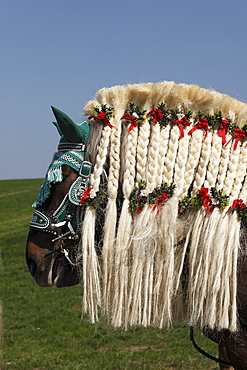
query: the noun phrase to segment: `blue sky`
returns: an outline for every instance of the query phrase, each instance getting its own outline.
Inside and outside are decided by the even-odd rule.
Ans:
[[[0,112],[1,134],[0,157],[0,179],[40,178],[44,176],[53,154],[56,149],[59,138],[55,128],[52,124],[53,117],[50,107],[52,105],[64,111],[77,123],[82,122],[82,114],[85,103],[94,97],[97,90],[105,86],[121,84],[170,80],[180,83],[197,84],[202,87],[218,90],[247,103],[247,20],[247,0],[230,1],[226,0],[127,0],[123,1],[113,0],[0,0],[0,45],[1,51],[0,66]]]

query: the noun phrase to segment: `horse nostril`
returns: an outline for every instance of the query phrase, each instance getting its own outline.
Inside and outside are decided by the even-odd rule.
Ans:
[[[34,276],[35,274],[36,268],[36,264],[32,259],[28,258],[27,260],[27,264],[29,268],[31,275]]]

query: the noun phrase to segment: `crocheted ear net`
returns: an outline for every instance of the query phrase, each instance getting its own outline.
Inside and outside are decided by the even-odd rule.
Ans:
[[[95,253],[96,210],[89,205],[86,210],[82,228],[83,280],[83,310],[88,312],[93,323],[98,320],[98,307],[100,307],[107,323],[114,327],[136,325],[170,327],[174,320],[188,320],[190,325],[235,331],[237,327],[236,290],[237,261],[240,251],[239,233],[240,227],[239,210],[243,211],[247,197],[246,159],[247,155],[244,126],[247,119],[247,105],[220,93],[206,90],[194,85],[177,85],[172,82],[163,82],[102,88],[97,94],[97,100],[88,102],[83,113],[90,116],[90,134],[87,151],[93,163],[90,199],[96,199],[102,185],[107,196],[102,239],[103,249],[100,258]],[[100,107],[105,111],[110,107],[114,107],[114,116],[99,115]],[[107,185],[103,185],[104,180],[105,169],[107,173]]]
[[[32,206],[33,208],[40,207],[45,201],[45,200],[49,198],[51,191],[51,185],[55,183],[63,181],[62,170],[62,165],[68,165],[74,169],[79,172],[79,170],[84,159],[84,152],[66,151],[59,151],[54,154],[52,162],[50,165],[45,177],[44,182],[41,188],[36,200]]]

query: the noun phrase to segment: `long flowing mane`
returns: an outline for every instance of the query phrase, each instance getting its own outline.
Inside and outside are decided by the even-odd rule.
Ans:
[[[191,325],[236,331],[237,327],[236,288],[237,259],[240,253],[240,227],[244,217],[247,198],[246,160],[247,156],[245,124],[247,120],[247,105],[228,96],[191,85],[162,82],[104,88],[98,91],[96,100],[88,102],[84,109],[84,114],[90,116],[90,133],[85,157],[93,163],[88,196],[85,200],[86,210],[83,218],[81,247],[83,258],[83,310],[88,312],[93,323],[98,320],[98,308],[100,307],[108,324],[113,327],[135,325],[169,327],[175,319],[188,319]],[[102,236],[97,236],[99,209],[103,215]],[[97,256],[95,246],[99,241],[103,246],[101,255]]]

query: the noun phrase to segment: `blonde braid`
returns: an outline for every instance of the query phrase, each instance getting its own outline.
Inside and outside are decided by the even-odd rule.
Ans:
[[[247,198],[247,175],[246,175],[243,181],[243,183],[242,188],[238,197],[240,199],[246,200]]]
[[[96,158],[96,162],[92,172],[90,182],[91,186],[94,190],[95,193],[99,190],[100,178],[103,172],[104,164],[105,166],[108,151],[111,129],[109,126],[105,126],[102,132],[102,136],[99,145],[98,152]]]
[[[116,233],[117,213],[116,198],[117,200],[120,172],[120,154],[121,132],[121,119],[125,109],[126,101],[125,97],[126,93],[125,87],[121,86],[116,86],[110,89],[102,89],[100,92],[100,99],[104,99],[107,103],[115,108],[115,113],[112,122],[113,127],[111,128],[110,137],[109,162],[108,189],[108,195],[109,197],[105,214],[103,245],[102,253],[103,267],[103,292],[104,312],[107,320],[111,321],[112,313],[112,300],[115,293],[114,285],[114,245]]]
[[[187,248],[187,244],[185,243],[178,247],[174,248],[178,241],[180,241],[186,237],[186,231],[184,227],[184,220],[179,219],[173,209],[173,213],[176,218],[177,219],[173,219],[174,236],[169,238],[171,238],[169,249],[174,250],[173,264],[174,264],[173,270],[174,268],[175,274],[173,271],[174,287],[174,291],[171,297],[174,301],[174,294],[177,294],[180,284],[181,275],[183,270],[184,260],[186,253]],[[187,193],[184,193],[185,175],[185,169],[189,153],[189,145],[190,137],[188,134],[190,127],[186,126],[184,129],[184,137],[180,137],[176,161],[175,166],[174,178],[174,182],[176,186],[174,194],[178,199],[182,199]],[[178,208],[178,202],[172,206]],[[171,311],[171,302],[170,304],[169,311]],[[169,318],[171,322],[171,313]],[[170,232],[171,228],[168,229]],[[175,199],[172,201],[175,202]],[[164,222],[165,224],[165,217]]]
[[[207,167],[210,157],[211,153],[212,133],[213,132],[208,132],[207,137],[203,140],[202,145],[200,158],[195,176],[193,186],[193,190],[194,194],[198,189],[200,189],[204,183],[207,171]]]
[[[143,304],[142,325],[147,326],[151,324],[153,309],[153,286],[155,279],[155,269],[154,265],[158,246],[158,234],[157,236],[158,228],[158,219],[155,213],[152,209],[152,207],[146,207],[143,212],[146,214],[146,221],[145,228],[148,232],[144,241],[145,248],[146,262],[144,265],[143,274]],[[157,171],[159,151],[160,135],[160,128],[159,124],[155,124],[151,121],[150,123],[151,127],[149,148],[147,162],[147,186],[146,188],[147,194],[151,193],[157,185]]]
[[[108,182],[108,190],[109,198],[106,211],[104,226],[104,236],[102,256],[103,256],[103,272],[104,276],[103,285],[105,308],[108,319],[111,319],[115,311],[112,312],[112,307],[114,307],[114,301],[112,304],[112,300],[117,293],[114,287],[114,277],[113,279],[115,269],[114,264],[114,245],[116,233],[117,211],[116,204],[116,200],[118,192],[118,182],[120,167],[120,158],[119,154],[120,146],[120,135],[121,129],[115,125],[119,125],[120,118],[119,116],[114,119],[114,126],[111,131],[110,163]],[[119,326],[116,322],[115,326]]]
[[[192,133],[189,143],[189,153],[185,169],[185,176],[184,181],[183,194],[187,194],[187,192],[194,179],[194,173],[199,161],[200,157],[202,144],[204,134],[201,129],[200,131],[199,129]]]
[[[218,169],[218,173],[216,185],[216,189],[218,190],[222,190],[227,172],[228,165],[229,161],[230,151],[230,145],[228,144],[229,145],[224,145],[221,152],[221,156],[219,165]],[[226,139],[227,143],[230,139],[232,137],[229,135],[227,135]]]
[[[180,135],[179,129],[177,126],[173,126],[170,131],[169,146],[166,155],[163,169],[163,173],[162,182],[170,184],[171,183],[173,179],[174,169],[177,153],[179,140],[179,133]]]
[[[137,149],[137,151],[136,171],[137,171],[136,177],[136,181],[138,182],[142,180],[146,180],[146,169],[147,157],[149,140],[150,128],[148,121],[145,121],[141,126],[139,130]]]
[[[247,171],[246,165],[247,166],[246,160],[247,156],[247,150],[246,143],[239,145],[240,147],[239,149],[240,153],[239,154],[239,158],[236,173],[230,196],[232,200],[239,198],[239,195],[243,186],[243,182]]]
[[[236,176],[239,159],[240,153],[240,146],[239,144],[235,150],[234,147],[234,143],[232,143],[229,155],[229,159],[228,168],[224,182],[222,190],[223,192],[223,194],[230,195],[234,182],[234,180]]]
[[[87,304],[90,308],[90,310],[98,314],[97,311],[95,301],[99,305],[101,302],[100,294],[99,277],[97,273],[100,270],[95,249],[95,241],[94,234],[96,218],[96,210],[89,207],[87,207],[83,223],[83,248],[85,256],[83,265],[86,272],[83,273],[84,279],[83,287],[84,291],[83,298],[84,310],[86,311]],[[90,192],[90,197],[94,198],[99,189],[100,181],[107,158],[111,129],[107,124],[102,131],[102,135],[98,147],[98,152],[96,156],[95,164],[92,172],[90,182],[92,189]],[[85,268],[86,264],[86,257],[88,260],[90,265],[87,269]],[[99,125],[99,122],[95,122],[94,125]],[[97,296],[93,299],[92,298],[97,292]],[[86,302],[91,299],[91,303]],[[91,130],[95,129],[92,126]],[[95,268],[93,269],[92,262]],[[91,292],[89,288],[93,289]],[[86,278],[89,281],[85,281]],[[96,279],[95,283],[93,279]]]
[[[148,193],[153,191],[154,187],[158,185],[157,182],[158,157],[159,155],[160,133],[160,128],[159,123],[155,124],[151,121],[150,123],[151,129],[150,141],[148,154],[147,167],[147,185],[146,189]]]
[[[134,227],[131,246],[133,265],[130,282],[130,290],[128,304],[128,313],[130,317],[130,325],[142,324],[143,304],[143,291],[145,262],[146,248],[146,241],[149,235],[150,231],[148,224],[150,218],[148,206],[147,208],[146,206],[140,214],[134,215]],[[139,127],[139,132],[136,153],[136,181],[146,181],[147,177],[146,169],[150,130],[150,124],[146,119],[143,124]],[[146,189],[143,193],[147,194]]]
[[[84,217],[82,231],[83,238],[82,241],[83,269],[83,310],[89,314],[93,323],[98,320],[98,310],[97,306],[101,304],[100,282],[99,275],[99,264],[95,249],[95,232],[96,210],[89,207],[87,207]],[[100,180],[106,160],[109,142],[110,132],[110,126],[105,126],[103,130],[96,157],[96,162],[92,172],[90,181],[92,188],[89,196],[93,198],[99,189]],[[101,122],[95,122],[94,125],[101,125]],[[90,128],[93,132],[94,127]],[[97,127],[95,127],[95,128],[97,132]]]
[[[219,137],[218,133],[214,132],[213,135],[212,140],[212,144],[210,157],[207,170],[206,179],[205,183],[204,184],[205,187],[210,188],[214,187],[217,180],[217,175],[219,170],[219,166],[221,157],[222,147],[222,139],[223,138]]]
[[[137,143],[138,133],[138,129],[139,128],[135,127],[131,130],[128,130],[128,135],[126,153],[126,157],[124,174],[123,189],[123,194],[125,198],[125,199],[129,199],[129,197],[134,187],[135,183],[135,179],[136,153]]]
[[[155,224],[152,224],[152,229],[157,233],[154,258],[154,289],[152,301],[153,301],[153,324],[156,326],[161,327],[165,324],[170,327],[172,319],[171,306],[171,301],[173,293],[174,256],[173,247],[175,243],[175,233],[173,220],[177,213],[177,205],[176,196],[173,199],[168,201],[166,205],[161,210],[160,215],[155,215]],[[167,140],[161,146],[159,162],[160,167],[158,176],[160,184],[162,182],[168,182],[166,183],[172,182],[179,139],[179,127],[166,127],[160,131]],[[163,145],[168,143],[168,136],[170,133],[168,148]],[[167,228],[167,216],[171,222]],[[163,162],[160,161],[162,157]]]
[[[126,148],[125,169],[124,173],[123,190],[124,200],[119,221],[118,232],[116,242],[115,267],[115,281],[114,286],[116,294],[113,303],[113,308],[114,316],[112,319],[113,326],[121,326],[124,319],[125,323],[125,327],[127,327],[128,319],[128,292],[129,270],[129,249],[131,240],[133,221],[129,209],[129,197],[134,187],[135,181],[135,174],[136,152],[138,129],[139,128],[135,127],[130,131],[128,130],[127,142],[122,143]]]
[[[165,126],[167,127],[162,127],[160,130],[159,149],[157,173],[157,186],[161,184],[162,182],[162,177],[165,160],[165,157],[168,149],[168,145],[171,127],[170,125]]]
[[[178,145],[178,149],[176,161],[175,165],[174,180],[175,185],[176,183],[175,195],[181,198],[187,194],[182,193],[184,188],[185,166],[186,164],[189,151],[189,143],[190,137],[188,133],[190,129],[189,127],[185,127],[184,130],[184,137],[180,138]]]

